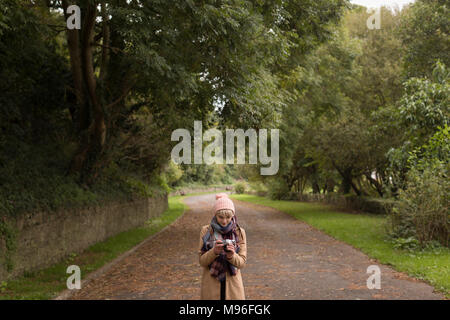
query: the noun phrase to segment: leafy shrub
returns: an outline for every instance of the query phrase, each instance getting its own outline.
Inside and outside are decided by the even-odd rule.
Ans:
[[[236,192],[236,193],[241,194],[245,193],[246,189],[246,185],[245,182],[237,182],[234,187],[234,188]]]
[[[263,196],[267,194],[268,190],[268,188],[263,184],[265,183],[259,182],[254,182],[250,184],[251,191],[252,190],[256,192],[258,196]]]
[[[419,241],[413,237],[410,237],[406,238],[397,238],[393,240],[394,246],[394,248],[399,249],[407,250],[412,251],[417,250],[419,247]]]
[[[292,196],[292,195],[288,186],[286,182],[282,179],[277,179],[272,181],[271,181],[269,185],[269,197],[273,200],[289,200]]]
[[[447,173],[448,171],[448,164],[438,163],[423,170],[422,172],[415,168],[408,172],[408,181],[406,185],[406,190],[399,189],[399,201],[395,204],[389,217],[390,225],[390,234],[397,238],[416,238],[422,248],[432,241],[435,240],[445,246],[449,246],[450,230],[449,200],[450,188],[450,184]]]
[[[180,180],[183,174],[183,172],[179,165],[170,160],[164,173],[165,180],[166,180],[168,185],[172,187],[173,186]]]
[[[414,149],[410,154],[407,161],[407,166],[410,170],[406,175],[406,182],[405,187],[399,190],[399,200],[393,207],[390,217],[390,232],[392,236],[399,238],[408,238],[413,237],[418,240],[422,248],[435,240],[445,246],[449,246],[450,228],[449,199],[450,189],[449,171],[450,167],[450,136],[449,127],[446,125],[438,130],[428,141],[425,145]]]
[[[396,201],[392,199],[378,198],[363,196],[352,195],[345,197],[346,204],[349,209],[354,209],[375,214],[387,214],[392,211],[392,208],[395,202]]]

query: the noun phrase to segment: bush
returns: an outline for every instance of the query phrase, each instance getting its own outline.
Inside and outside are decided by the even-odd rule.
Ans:
[[[287,184],[284,180],[281,179],[277,179],[272,181],[269,185],[269,197],[273,200],[289,200],[292,198],[292,194]]]
[[[163,174],[165,180],[170,187],[173,187],[180,180],[183,175],[183,171],[180,167],[180,166],[171,161],[170,160]]]
[[[358,210],[375,214],[389,214],[392,210],[395,200],[392,199],[378,198],[363,196],[351,195],[345,196],[346,207],[352,209]]]
[[[443,245],[448,247],[450,235],[450,223],[449,206],[450,182],[448,175],[449,164],[437,161],[427,167],[423,166],[421,171],[414,167],[407,173],[407,181],[405,190],[399,189],[399,198],[393,207],[392,212],[389,216],[389,231],[391,236],[398,238],[409,239],[407,243],[411,243],[411,238],[417,239],[421,247],[424,247],[431,242],[436,241]]]
[[[246,189],[246,185],[245,182],[239,182],[235,184],[234,188],[236,192],[236,193],[241,194],[245,193]]]
[[[257,192],[255,193],[259,196],[265,196],[267,193],[268,192],[268,188],[265,186],[263,182],[257,181],[259,182],[254,182],[250,184],[250,187],[252,191]]]
[[[410,238],[398,238],[394,239],[393,244],[394,242],[394,248],[403,250],[414,251],[418,249],[419,248],[419,244],[418,240],[413,237],[408,237]]]

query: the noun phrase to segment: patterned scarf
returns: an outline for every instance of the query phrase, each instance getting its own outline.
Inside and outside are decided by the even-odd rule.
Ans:
[[[239,239],[236,232],[236,228],[238,227],[237,220],[236,216],[233,216],[230,223],[224,227],[218,224],[216,217],[214,216],[210,224],[209,232],[207,232],[203,238],[202,254],[214,247],[215,240],[217,240],[215,234],[214,236],[214,231],[221,234],[223,239],[232,239],[236,241],[235,252],[238,253],[240,248],[239,243]],[[209,265],[210,273],[215,278],[220,281],[224,279],[226,275],[226,271],[228,270],[232,276],[236,275],[237,269],[235,266],[228,262],[226,258],[226,252],[222,251],[222,253]]]

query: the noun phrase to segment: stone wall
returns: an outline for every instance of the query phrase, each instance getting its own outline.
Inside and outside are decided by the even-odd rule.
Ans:
[[[105,206],[74,210],[63,210],[56,212],[39,212],[23,215],[7,222],[13,225],[18,232],[17,236],[16,247],[11,256],[14,267],[10,273],[6,269],[4,261],[0,261],[0,281],[8,279],[22,274],[26,271],[38,270],[56,263],[71,253],[78,253],[92,245],[122,232],[141,226],[149,219],[161,215],[168,207],[168,199],[167,194],[161,196],[124,203],[116,203]],[[4,241],[0,241],[0,259],[4,260],[6,247]]]

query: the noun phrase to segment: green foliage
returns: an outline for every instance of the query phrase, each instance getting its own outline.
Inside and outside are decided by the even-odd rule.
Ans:
[[[401,96],[401,80],[400,71],[401,43],[395,32],[402,13],[381,8],[382,30],[368,30],[366,23],[369,15],[365,10],[357,8],[346,12],[345,16],[328,41],[306,56],[302,64],[294,69],[286,81],[286,87],[293,87],[296,93],[296,100],[284,109],[281,122],[280,152],[285,158],[280,164],[280,175],[286,182],[288,186],[295,186],[298,192],[302,192],[308,185],[315,193],[332,191],[340,181],[340,192],[346,193],[353,192],[364,195],[381,196],[383,192],[383,178],[388,164],[385,154],[390,148],[399,144],[398,129],[396,125],[391,123],[392,109],[388,108]],[[375,170],[378,175],[377,181],[368,179]]]
[[[58,149],[58,145],[38,146],[31,146],[17,141],[16,147],[17,155],[14,161],[9,161],[0,167],[0,174],[2,178],[2,184],[0,184],[0,210],[3,215],[14,216],[28,212],[41,211],[51,212],[61,209],[67,209],[101,205],[113,201],[128,201],[168,190],[161,178],[156,177],[148,179],[136,169],[127,171],[113,162],[103,170],[100,178],[89,188],[79,185],[73,177],[64,175],[64,166],[70,161],[69,157],[60,153],[55,153],[51,156],[53,150]]]
[[[389,231],[394,238],[416,238],[422,247],[436,241],[445,246],[449,246],[450,234],[450,226],[449,201],[450,187],[449,180],[450,138],[448,126],[441,128],[429,139],[428,143],[414,149],[409,154],[404,167],[409,169],[405,177],[406,182],[399,191],[399,200],[390,217],[390,226]]]
[[[268,187],[269,191],[268,195],[270,199],[277,200],[285,200],[289,199],[291,195],[290,192],[291,192],[289,187],[286,182],[282,179],[274,179],[272,180],[271,180]]]
[[[1,107],[0,118],[0,128],[2,133],[0,143],[0,147],[6,146],[10,156],[14,157],[14,147],[10,145],[5,146],[7,140],[13,138],[32,144],[44,144],[57,135],[63,133],[66,126],[69,104],[65,104],[65,92],[68,81],[67,75],[69,71],[68,66],[58,47],[58,38],[53,36],[52,31],[47,25],[54,22],[54,17],[37,11],[25,5],[23,1],[15,1],[7,0],[1,5],[0,14],[7,27],[2,28],[0,23],[0,93],[0,103]],[[1,157],[0,161],[9,161]],[[0,156],[4,155],[4,149]]]
[[[234,185],[234,189],[236,193],[241,194],[245,193],[247,189],[247,186],[245,182],[244,181],[240,181],[238,182]]]
[[[402,127],[406,128],[406,135],[409,139],[422,141],[427,138],[436,131],[438,126],[450,125],[450,73],[446,66],[438,60],[435,65],[431,78],[411,78],[404,83],[405,92],[402,99],[400,100],[399,115]]]
[[[437,132],[429,139],[427,143],[411,151],[407,161],[408,161],[407,168],[415,168],[418,170],[422,170],[426,169],[429,165],[435,163],[448,164],[450,157],[450,135],[449,126],[446,124],[443,128],[439,126]]]
[[[3,281],[0,283],[0,293],[6,292],[5,291],[7,287],[7,282]]]
[[[355,67],[359,69],[358,75],[359,83],[356,90],[349,93],[351,97],[357,101],[360,107],[361,111],[367,114],[380,108],[394,104],[401,96],[402,92],[401,81],[402,83],[401,71],[402,45],[401,40],[397,33],[398,26],[404,14],[404,11],[392,10],[392,8],[380,7],[380,19],[381,25],[380,29],[375,29],[371,30],[367,28],[367,20],[372,13],[368,13],[365,8],[349,11],[343,22],[347,31],[360,49],[362,54],[357,55]]]
[[[135,192],[137,194],[144,198],[147,197],[152,197],[152,193],[149,186],[141,181],[137,179],[133,179],[132,177],[127,177],[126,180],[126,182]]]
[[[181,164],[180,168],[182,171],[182,177],[176,182],[175,186],[191,185],[196,184],[208,186],[211,185],[232,184],[234,179],[238,178],[236,171],[235,165],[220,165],[216,164],[210,165],[203,164],[197,165],[193,165]]]
[[[176,128],[190,128],[194,120],[203,120],[205,127],[215,124],[243,127],[276,126],[281,110],[293,96],[283,85],[284,75],[302,56],[332,36],[332,27],[339,19],[346,5],[345,0],[295,1],[277,1],[269,3],[241,0],[214,3],[165,1],[105,1],[103,6],[92,6],[92,1],[77,1],[83,13],[92,8],[97,19],[92,31],[95,35],[93,46],[82,45],[83,40],[69,45],[69,35],[76,33],[81,40],[90,32],[87,25],[79,31],[67,32],[60,1],[29,1],[1,0],[0,11],[0,132],[0,174],[3,179],[0,188],[0,212],[11,215],[38,210],[50,211],[62,208],[95,205],[107,199],[124,200],[151,195],[155,191],[168,191],[170,187],[192,182],[208,184],[232,183],[237,171],[231,166],[203,166],[181,167],[183,174],[171,167],[164,176],[158,176],[170,153],[170,133]],[[100,124],[105,126],[105,136],[86,131]],[[74,57],[86,55],[82,68]],[[81,85],[77,86],[75,69],[80,71]],[[92,75],[95,85],[85,80]]]
[[[387,171],[393,185],[397,188],[405,188],[406,179],[406,175],[411,166],[411,162],[426,161],[421,159],[426,159],[431,162],[433,158],[443,160],[448,156],[448,148],[446,144],[448,140],[448,129],[443,129],[443,131],[436,136],[434,136],[437,132],[449,125],[450,119],[450,110],[449,95],[450,91],[449,80],[449,75],[447,67],[438,61],[435,65],[431,79],[423,78],[413,78],[405,82],[405,94],[399,103],[399,107],[391,116],[402,130],[402,138],[403,142],[400,146],[390,149],[386,154],[389,164]],[[410,158],[412,154],[416,155]],[[422,155],[425,151],[426,155]]]
[[[0,219],[0,260],[8,272],[12,271],[14,267],[14,263],[12,257],[17,247],[17,231],[9,223],[4,220],[2,222]],[[5,251],[3,252],[3,243]]]
[[[399,238],[408,238],[412,237],[416,239],[422,247],[431,241],[438,241],[445,246],[449,246],[450,236],[450,228],[449,197],[450,193],[449,164],[444,164],[440,162],[428,163],[428,167],[422,164],[420,170],[414,167],[408,172],[405,189],[400,189],[398,199],[390,215],[390,232],[392,236]]]
[[[267,194],[268,190],[267,186],[264,183],[260,181],[255,181],[257,182],[251,182],[250,185],[251,190],[255,191],[258,195],[262,196],[266,194]]]
[[[432,243],[433,241],[441,243],[442,245],[449,246],[450,234],[450,216],[449,205],[450,185],[449,181],[450,173],[450,136],[448,124],[444,128],[438,127],[439,130],[431,137],[425,145],[415,148],[409,155],[407,167],[412,170],[408,173],[408,178],[407,193],[410,197],[410,201],[414,203],[412,199],[420,198],[414,202],[418,204],[419,210],[414,213],[421,217],[414,217],[416,236],[422,245]],[[418,230],[420,229],[427,228],[424,230]]]
[[[418,250],[420,247],[419,241],[413,237],[409,237],[407,238],[395,238],[393,242],[394,248],[399,249],[405,250],[414,251]]]
[[[406,9],[406,13],[403,18],[399,30],[405,50],[403,61],[406,77],[430,77],[436,61],[441,60],[446,66],[450,65],[450,54],[449,21],[450,13],[447,1],[435,0],[417,0]]]
[[[169,161],[167,168],[164,173],[166,181],[169,186],[173,186],[180,180],[183,175],[183,170],[180,168],[181,167],[172,161]]]

